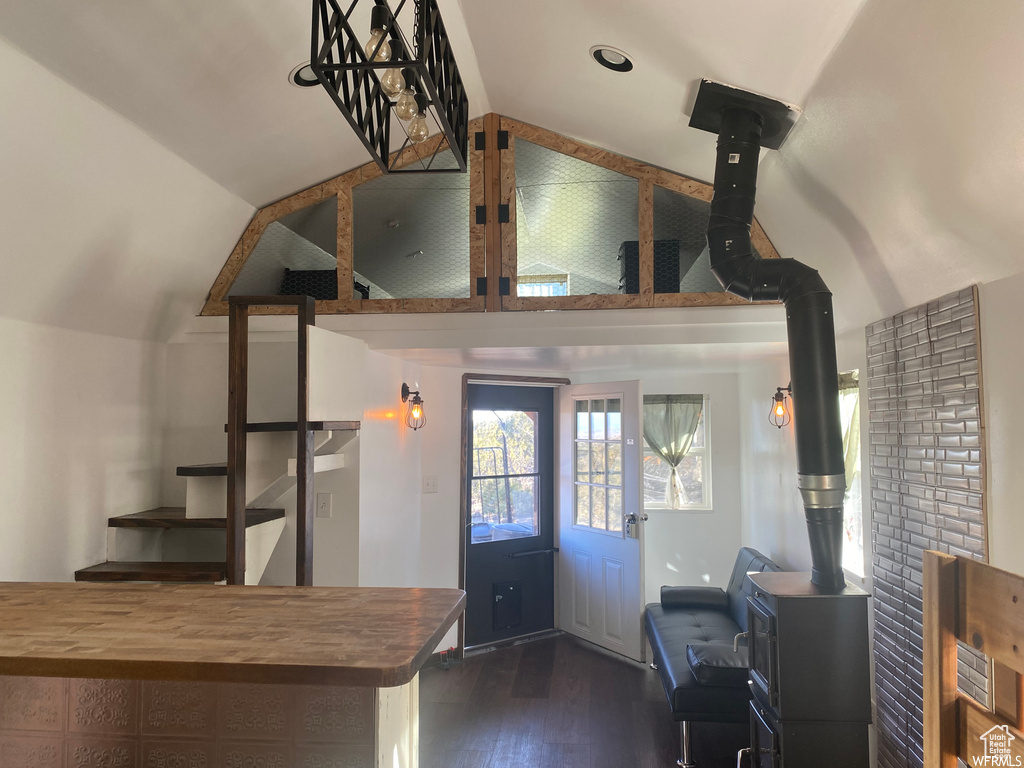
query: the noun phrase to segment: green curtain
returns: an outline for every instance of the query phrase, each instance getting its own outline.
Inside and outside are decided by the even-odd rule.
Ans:
[[[703,395],[653,395],[644,397],[643,416],[643,435],[647,444],[671,469],[669,480],[666,487],[665,503],[670,509],[681,509],[688,501],[678,470],[679,465],[690,449],[703,407]]]

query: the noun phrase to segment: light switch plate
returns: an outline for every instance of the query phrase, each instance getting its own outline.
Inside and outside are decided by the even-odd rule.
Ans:
[[[438,479],[436,475],[425,475],[422,479],[422,493],[427,494],[434,494],[438,493]]]
[[[332,493],[316,493],[316,518],[332,518]]]

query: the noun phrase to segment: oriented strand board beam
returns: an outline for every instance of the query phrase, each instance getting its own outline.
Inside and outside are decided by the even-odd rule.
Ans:
[[[658,186],[708,203],[713,195],[712,185],[631,159],[526,123],[492,113],[470,122],[470,246],[469,263],[471,299],[354,299],[351,290],[353,274],[353,235],[352,188],[383,175],[373,161],[270,204],[257,212],[243,233],[213,285],[201,315],[227,315],[226,295],[269,224],[281,217],[336,195],[338,199],[338,301],[317,301],[317,314],[452,312],[608,308],[716,306],[748,303],[724,293],[654,294],[653,289],[653,186]],[[517,298],[517,274],[515,148],[516,137],[625,175],[640,181],[640,299],[613,294],[605,296],[535,297]],[[395,165],[401,169],[429,157],[436,148],[445,149],[443,136],[439,135],[405,149]],[[763,258],[779,258],[776,250],[755,217],[751,230],[752,243]],[[252,314],[292,314],[294,308],[254,307]],[[488,276],[488,297],[476,296],[476,277]],[[511,295],[502,297],[498,293],[498,277],[509,278]],[[483,130],[487,136],[487,149],[475,150],[475,132]],[[508,149],[497,150],[497,130],[509,132]],[[476,224],[476,206],[487,206],[487,224]],[[509,222],[498,223],[497,205],[508,205]]]

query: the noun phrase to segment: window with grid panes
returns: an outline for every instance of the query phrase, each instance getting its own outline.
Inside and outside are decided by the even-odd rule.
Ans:
[[[623,443],[621,424],[621,399],[617,398],[575,399],[575,432],[574,525],[621,535],[623,519],[622,497],[623,475],[622,471]]]

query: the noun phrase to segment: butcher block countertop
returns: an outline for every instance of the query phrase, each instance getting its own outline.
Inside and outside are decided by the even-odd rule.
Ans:
[[[67,583],[0,583],[0,675],[195,681],[314,684],[392,688],[410,682],[464,609],[466,593],[455,589],[291,587],[197,585]]]

